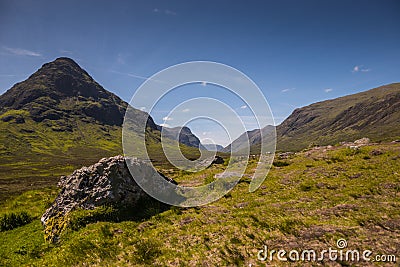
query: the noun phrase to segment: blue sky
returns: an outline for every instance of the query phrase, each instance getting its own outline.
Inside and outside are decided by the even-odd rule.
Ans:
[[[400,1],[195,1],[94,1],[10,1],[0,0],[0,93],[4,92],[14,84],[25,79],[43,64],[61,56],[72,57],[103,86],[128,102],[134,92],[146,78],[171,65],[194,60],[209,60],[229,65],[245,73],[259,86],[270,104],[276,123],[280,123],[285,118],[296,108],[315,102],[361,91],[389,83],[400,81]],[[160,106],[152,115],[158,123],[168,123],[163,121],[165,106]],[[226,97],[236,109],[244,113],[243,105],[232,97]],[[182,93],[184,98],[190,98],[200,86],[193,86],[191,90]],[[205,132],[203,127],[193,125],[197,136]],[[227,144],[224,140],[216,138],[217,142]]]

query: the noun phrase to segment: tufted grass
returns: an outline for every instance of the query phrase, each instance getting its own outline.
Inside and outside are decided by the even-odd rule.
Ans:
[[[334,248],[338,238],[345,238],[352,249],[370,249],[375,253],[399,255],[400,235],[400,144],[368,145],[356,151],[341,147],[335,147],[326,151],[322,148],[297,153],[284,161],[290,164],[273,166],[262,186],[254,193],[248,193],[248,181],[245,177],[229,194],[217,201],[198,208],[173,208],[138,219],[127,219],[116,221],[102,219],[89,221],[79,227],[68,229],[56,245],[44,241],[43,229],[38,218],[58,192],[54,189],[30,191],[7,200],[1,208],[0,215],[13,211],[25,211],[35,218],[31,223],[5,232],[0,232],[0,266],[7,266],[202,266],[265,266],[265,262],[257,261],[257,252],[265,245],[272,249],[323,249]],[[190,184],[198,179],[202,185],[212,174],[222,171],[223,165],[218,165],[195,174],[176,172],[174,177]],[[275,260],[272,264],[276,266],[287,266]],[[248,171],[255,167],[255,162],[251,162]],[[85,216],[81,211],[74,216]]]

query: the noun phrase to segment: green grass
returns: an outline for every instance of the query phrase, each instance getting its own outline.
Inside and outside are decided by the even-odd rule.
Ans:
[[[357,152],[344,148],[336,148],[327,151],[311,150],[297,154],[286,160],[290,165],[273,167],[261,187],[255,193],[248,193],[248,179],[244,177],[230,193],[216,202],[197,208],[174,208],[159,213],[154,212],[143,218],[117,220],[100,218],[108,211],[97,210],[96,220],[88,220],[76,227],[68,227],[57,244],[45,242],[43,229],[38,218],[48,205],[50,199],[54,199],[56,191],[50,189],[29,192],[5,201],[0,214],[25,211],[35,219],[31,223],[0,233],[0,265],[9,266],[157,266],[197,266],[201,265],[218,266],[265,266],[257,258],[257,252],[265,245],[272,249],[320,249],[335,248],[337,238],[346,238],[350,248],[371,249],[377,254],[398,254],[400,235],[400,144],[383,144],[363,147]],[[176,179],[188,184],[196,183],[203,184],[210,180],[210,176],[224,169],[218,165],[194,174],[182,172],[174,174]],[[79,211],[71,215],[84,220],[89,215],[87,211]],[[255,162],[251,162],[246,173],[255,168]],[[286,266],[276,260],[273,265]],[[378,150],[383,153],[371,152]]]
[[[72,116],[68,119],[62,119],[53,121],[48,120],[38,123],[32,120],[27,111],[21,110],[9,110],[0,116],[0,185],[0,203],[12,196],[28,190],[38,189],[56,185],[61,175],[68,175],[78,168],[96,163],[101,158],[123,154],[121,139],[123,129],[119,126],[102,125],[94,122],[85,122],[80,118]],[[172,168],[171,164],[165,164],[166,160],[159,141],[159,132],[147,131],[147,147],[150,157],[155,165],[161,168]],[[196,159],[199,155],[198,149],[181,145],[182,152],[188,159]],[[25,123],[17,123],[13,120],[5,122],[1,120],[5,116],[23,116]],[[58,131],[66,125],[73,125],[72,131]],[[134,144],[139,141],[136,134],[132,139]],[[172,146],[177,144],[171,140],[168,145]]]

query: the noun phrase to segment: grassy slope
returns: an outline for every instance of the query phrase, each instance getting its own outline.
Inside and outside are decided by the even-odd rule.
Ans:
[[[248,193],[248,179],[244,179],[223,199],[200,208],[180,209],[174,208],[142,221],[106,222],[93,223],[74,231],[67,231],[58,245],[46,245],[38,218],[55,194],[53,190],[27,192],[6,202],[1,209],[1,213],[24,210],[37,217],[31,224],[5,232],[0,232],[0,265],[61,266],[79,265],[111,266],[166,266],[226,266],[243,265],[264,266],[256,258],[257,251],[265,244],[272,249],[322,249],[335,248],[337,238],[346,238],[351,249],[371,249],[376,253],[400,255],[400,144],[367,145],[358,151],[337,147],[327,151],[321,149],[302,152],[285,161],[290,165],[283,167],[273,167],[261,188],[254,193]],[[205,182],[216,172],[221,171],[221,165],[192,175],[182,173],[176,175],[183,181],[201,179]]]
[[[60,176],[72,173],[75,169],[93,164],[103,157],[108,157],[123,154],[121,140],[122,128],[118,126],[102,125],[93,121],[83,121],[79,118],[73,118],[68,121],[62,120],[52,121],[48,120],[40,123],[33,121],[26,110],[10,110],[0,116],[0,195],[0,203],[12,195],[19,194],[24,191],[56,185]],[[149,154],[155,165],[172,168],[167,162],[161,150],[160,132],[148,130],[147,135],[147,141]],[[196,159],[199,155],[198,149],[181,145],[182,152],[187,158]],[[17,123],[13,121],[5,122],[1,120],[2,116],[17,115],[25,118],[25,123]],[[64,125],[72,125],[72,131],[58,131]],[[132,133],[133,146],[138,141],[136,133]],[[167,146],[176,146],[177,141],[169,141]]]
[[[375,141],[389,141],[400,137],[400,83],[394,83],[363,92],[334,99],[320,102],[295,110],[282,124],[277,127],[277,150],[294,151],[303,149],[307,147],[312,143],[322,145],[335,144],[341,141],[349,141],[364,137],[368,137]]]
[[[54,121],[39,123],[32,121],[28,115],[24,113],[25,123],[19,124],[12,122],[4,122],[0,120],[0,137],[1,151],[0,157],[1,161],[0,170],[0,187],[2,191],[0,201],[5,199],[9,195],[21,192],[28,189],[41,188],[47,185],[55,185],[59,176],[68,174],[78,167],[96,162],[102,157],[115,155],[122,153],[120,144],[121,136],[120,127],[95,124],[83,122],[78,120],[74,122],[75,126],[73,132],[56,131],[58,126]],[[24,112],[12,110],[1,116],[9,115],[9,113]]]

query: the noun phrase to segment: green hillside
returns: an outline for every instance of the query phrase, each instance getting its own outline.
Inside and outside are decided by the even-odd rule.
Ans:
[[[312,144],[324,145],[331,144],[335,144],[342,141],[352,141],[363,137],[367,137],[374,141],[388,141],[400,138],[400,83],[394,83],[363,92],[317,103],[301,108],[294,110],[292,114],[281,124],[277,128],[277,146],[278,150],[297,150],[305,148]]]

